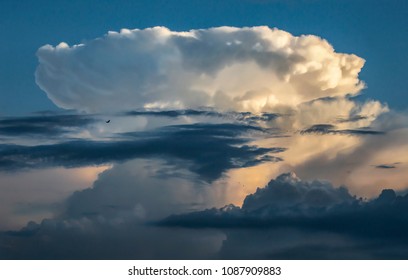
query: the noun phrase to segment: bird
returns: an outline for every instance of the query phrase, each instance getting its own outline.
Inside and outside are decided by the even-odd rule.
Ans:
[[[110,123],[110,120],[107,120],[106,123]]]

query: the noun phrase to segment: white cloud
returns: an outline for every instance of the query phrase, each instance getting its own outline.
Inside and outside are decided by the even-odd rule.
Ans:
[[[364,83],[358,79],[358,75],[365,61],[356,55],[337,53],[328,42],[316,36],[308,35],[294,36],[284,31],[261,26],[248,28],[224,27],[177,32],[172,31],[164,27],[157,27],[141,30],[132,30],[124,29],[119,32],[110,32],[105,36],[79,45],[69,46],[65,43],[61,43],[56,47],[45,45],[38,50],[39,65],[36,72],[36,81],[54,103],[62,108],[83,110],[91,112],[121,111],[130,109],[159,107],[164,108],[187,108],[203,106],[212,106],[220,110],[231,110],[256,112],[295,109],[301,104],[314,99],[326,97],[343,97],[356,94],[364,87]]]

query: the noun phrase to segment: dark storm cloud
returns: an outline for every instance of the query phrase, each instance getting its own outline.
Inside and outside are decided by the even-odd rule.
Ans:
[[[24,117],[4,118],[0,118],[0,136],[29,136],[34,135],[38,136],[41,135],[45,137],[50,136],[54,136],[71,132],[77,128],[82,128],[96,121],[92,116],[86,115],[73,115],[55,115],[33,116]]]
[[[329,183],[320,181],[304,182],[290,174],[284,174],[271,181],[265,188],[259,189],[253,194],[246,196],[242,208],[230,205],[220,209],[212,209],[180,215],[173,215],[157,223],[162,226],[197,228],[273,229],[288,228],[320,232],[320,231],[331,232],[335,234],[343,234],[357,238],[369,238],[396,241],[408,244],[408,195],[400,196],[390,189],[383,190],[379,197],[370,201],[364,201],[351,196],[345,187],[335,188]]]
[[[351,129],[336,129],[336,126],[335,126],[331,124],[317,124],[301,131],[299,132],[302,134],[332,134],[353,135],[382,135],[386,133],[382,131],[380,131],[370,130],[369,128]]]
[[[121,162],[135,158],[148,157],[166,157],[182,159],[191,162],[189,169],[198,174],[204,179],[209,181],[217,179],[228,169],[255,165],[267,161],[278,161],[282,160],[269,154],[282,152],[286,149],[277,147],[265,148],[247,145],[252,137],[247,133],[263,133],[263,129],[254,126],[230,124],[193,124],[189,125],[181,125],[169,126],[146,132],[137,132],[120,134],[120,139],[105,141],[76,140],[53,144],[32,146],[12,145],[0,144],[0,169],[14,171],[22,169],[59,166],[68,167],[75,167],[106,164],[116,162]]]

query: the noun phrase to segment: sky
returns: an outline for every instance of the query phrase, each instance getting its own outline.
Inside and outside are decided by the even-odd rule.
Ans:
[[[405,70],[408,66],[408,5],[406,1],[292,0],[158,1],[3,1],[0,5],[1,64],[0,69],[0,259],[384,259],[407,259],[408,157],[408,103]]]

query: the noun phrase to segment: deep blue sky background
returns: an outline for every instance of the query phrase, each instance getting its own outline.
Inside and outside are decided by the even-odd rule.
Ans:
[[[387,102],[392,108],[402,110],[408,108],[408,82],[406,70],[408,69],[408,1],[404,0],[239,0],[150,0],[130,1],[84,0],[24,1],[0,0],[0,37],[2,41],[0,45],[0,116],[21,115],[36,111],[55,110],[55,106],[35,84],[34,73],[37,63],[35,53],[39,47],[45,44],[55,45],[63,41],[74,44],[101,36],[111,29],[117,31],[123,28],[143,28],[160,25],[177,31],[226,25],[239,27],[246,26],[266,25],[287,31],[295,35],[312,34],[320,36],[328,40],[338,52],[354,53],[367,60],[360,77],[369,85],[364,92],[368,97]]]

